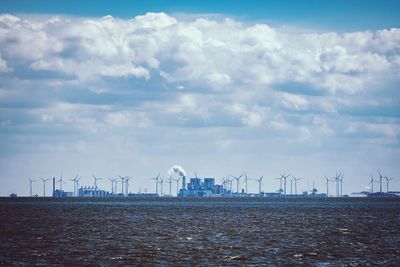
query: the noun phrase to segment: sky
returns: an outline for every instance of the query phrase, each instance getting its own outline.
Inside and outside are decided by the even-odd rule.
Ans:
[[[98,182],[100,187],[110,191],[110,178],[131,175],[130,192],[155,192],[154,177],[160,172],[165,178],[171,165],[181,165],[189,176],[215,177],[219,184],[222,177],[247,173],[250,179],[248,192],[258,192],[258,184],[254,179],[264,176],[263,191],[271,192],[279,190],[278,176],[287,173],[302,179],[298,183],[299,190],[309,190],[314,180],[319,192],[326,192],[325,177],[333,177],[338,170],[344,173],[343,191],[347,194],[367,190],[371,175],[377,178],[378,170],[391,178],[390,189],[400,191],[400,118],[400,20],[396,12],[400,7],[399,1],[195,1],[15,1],[0,1],[0,195],[29,195],[28,176],[37,181],[33,185],[33,194],[43,195],[41,178],[64,177],[66,190],[73,191],[72,179],[79,173],[82,185],[93,185],[92,174],[104,178]],[[51,184],[47,183],[46,195],[51,194]]]

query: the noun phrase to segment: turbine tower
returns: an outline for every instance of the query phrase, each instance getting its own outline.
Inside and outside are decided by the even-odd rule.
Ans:
[[[342,192],[343,186],[343,181],[344,175],[341,171],[340,175],[342,176],[339,177],[340,187],[340,196],[343,196],[343,190]]]
[[[51,178],[43,179],[45,178],[40,178],[43,182],[43,197],[47,196],[46,195],[45,191],[46,193],[46,182]]]
[[[230,193],[231,196],[233,193],[233,183],[234,179],[231,178],[231,179],[228,178],[229,187]]]
[[[119,186],[117,186],[119,182],[117,177],[116,179],[115,177],[114,182],[114,194],[118,194],[118,188],[117,187]]]
[[[245,183],[245,194],[247,197],[248,189],[248,178],[246,172],[244,172],[245,178],[243,182]]]
[[[124,192],[125,192],[124,189],[125,177],[123,177],[119,175],[119,177],[121,180],[121,194],[124,195],[125,195]]]
[[[263,178],[263,176],[262,176],[258,179],[257,179],[259,186],[259,194],[261,197],[261,186]]]
[[[278,190],[282,193],[283,190],[283,193],[286,197],[286,181],[289,176],[291,176],[290,174],[286,175],[281,174],[281,177],[279,178],[275,178],[280,180],[280,190]],[[282,191],[282,188],[282,179],[284,182],[284,187]]]
[[[129,183],[128,182],[131,178],[132,177],[128,176],[123,177],[119,175],[119,177],[121,180],[121,187],[122,193],[124,196],[127,195],[128,187]],[[125,183],[125,188],[124,186]]]
[[[94,179],[94,186],[96,190],[97,188],[97,181],[103,179],[98,177],[97,177],[94,175],[92,175]]]
[[[237,194],[239,194],[239,181],[243,175],[242,173],[239,177],[236,177],[231,175],[232,178],[236,179],[237,183]]]
[[[28,179],[29,179],[30,193],[30,197],[32,197],[32,183],[35,182],[36,182],[36,180],[32,180],[29,176]]]
[[[293,176],[292,176],[295,182],[295,193],[297,196],[297,181],[301,180],[303,178],[297,178]]]
[[[78,198],[79,196],[79,182],[81,178],[82,177],[78,177],[76,180],[77,195]]]
[[[339,197],[340,195],[340,189],[342,181],[341,180],[342,173],[341,171],[338,175],[338,173],[336,170],[336,174],[334,178],[333,178],[336,184],[336,197]]]
[[[65,181],[63,181],[63,175],[61,175],[59,181],[58,179],[57,183],[60,183],[60,187],[59,188],[61,196],[62,196],[62,184],[65,184]]]
[[[382,193],[382,183],[383,177],[380,172],[381,171],[378,171],[379,175],[379,179],[380,189],[380,193]]]
[[[334,180],[327,179],[329,178],[326,177],[328,176],[325,176],[326,180],[326,188],[327,192],[326,190],[327,194],[326,192],[327,196],[328,198],[329,196],[329,182]]]
[[[155,188],[156,190],[155,191],[157,196],[158,194],[158,188],[160,176],[160,173],[158,173],[157,177],[151,179],[155,180]]]
[[[159,178],[160,182],[160,196],[163,196],[163,188],[164,178],[162,177]]]
[[[78,182],[80,178],[77,178],[80,176],[77,174],[74,179],[69,179],[74,182],[74,196],[78,196]]]
[[[129,180],[130,180],[134,177],[128,176],[126,176],[125,179],[126,186],[125,187],[126,194],[124,195],[128,196],[129,192]]]
[[[111,183],[111,194],[114,194],[114,185],[115,179],[110,179],[112,178],[108,177],[108,181],[109,179]]]
[[[388,178],[387,176],[383,177],[386,179],[387,183],[387,193],[389,193],[389,181],[395,179],[393,178]]]
[[[292,191],[293,187],[293,176],[290,180],[290,195],[293,195],[293,189]]]
[[[167,181],[169,184],[169,196],[172,196],[172,184],[173,180],[171,175]]]
[[[336,185],[336,197],[339,197],[339,179],[340,175],[339,177],[336,171],[335,181]]]
[[[370,185],[371,185],[371,194],[375,193],[374,192],[374,182],[376,182],[373,178],[372,174],[371,177],[370,175],[371,179],[369,183],[367,184]]]
[[[315,182],[313,179],[313,184],[312,188],[313,186],[312,193],[314,195],[316,195],[318,191],[315,186]]]

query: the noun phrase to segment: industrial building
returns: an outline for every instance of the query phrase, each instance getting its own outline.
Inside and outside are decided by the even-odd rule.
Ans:
[[[73,196],[73,192],[67,192],[63,190],[61,190],[57,189],[53,191],[53,195],[51,196],[56,197],[71,197]]]
[[[108,192],[109,191],[102,190],[96,187],[92,186],[93,187],[83,187],[79,188],[78,192],[78,196],[81,197],[103,197],[113,195]]]
[[[178,196],[182,197],[191,196],[211,196],[222,195],[230,193],[230,191],[228,192],[229,191],[223,189],[222,185],[215,184],[215,179],[213,178],[206,178],[202,179],[197,177],[191,178],[190,179],[189,183],[185,184],[186,177],[182,177],[182,187],[179,192]]]

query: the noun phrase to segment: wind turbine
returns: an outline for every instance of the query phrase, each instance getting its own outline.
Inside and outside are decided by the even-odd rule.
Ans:
[[[227,175],[224,179],[223,177],[223,189],[225,193],[233,194],[232,193],[232,183],[233,179],[229,179]]]
[[[126,176],[125,179],[126,187],[125,185],[126,196],[127,196],[129,192],[129,188],[128,190],[129,186],[129,180],[130,180],[134,177],[128,176]]]
[[[125,177],[123,177],[119,175],[119,177],[121,180],[121,191],[122,195],[126,195],[123,193],[125,192],[124,189]]]
[[[79,180],[78,177],[79,175],[77,174],[74,179],[69,179],[74,182],[74,196],[75,196],[79,195],[77,193],[78,189],[78,185],[77,184]]]
[[[60,183],[60,187],[59,188],[61,196],[62,196],[62,184],[65,184],[65,181],[63,181],[63,175],[61,175],[59,181],[58,179],[57,183]]]
[[[325,176],[326,180],[327,193],[327,197],[329,197],[329,182],[333,180],[328,179],[327,176]]]
[[[301,180],[303,178],[297,178],[293,176],[291,177],[294,179],[295,183],[295,193],[297,196],[297,181]]]
[[[339,187],[341,183],[341,180],[340,179],[342,175],[342,173],[341,171],[338,175],[338,173],[336,170],[336,174],[334,178],[333,178],[336,184],[336,197],[339,197]]]
[[[342,191],[344,174],[341,172],[339,177],[340,187],[340,196],[344,195],[342,193]]]
[[[371,174],[371,179],[369,183],[367,184],[370,185],[371,185],[371,192],[373,195],[374,191],[374,184],[375,180],[374,180],[372,175]]]
[[[77,193],[78,198],[79,196],[79,182],[81,178],[82,177],[78,177],[76,181]]]
[[[242,173],[239,177],[236,177],[231,175],[232,178],[236,179],[237,183],[237,194],[239,194],[239,181],[243,175]]]
[[[386,179],[387,183],[387,193],[389,193],[389,181],[395,179],[393,178],[388,178],[387,176],[383,177]]]
[[[244,172],[245,178],[243,182],[245,183],[245,193],[246,197],[247,195],[248,189],[247,191],[248,187],[248,178],[246,172]]]
[[[381,177],[379,177],[380,189],[380,193],[382,193],[382,181],[383,177],[378,169],[379,176]]]
[[[163,186],[164,178],[162,177],[160,177],[160,195],[163,196]]]
[[[293,176],[290,180],[290,195],[294,194],[293,193],[293,189],[292,191],[293,187]]]
[[[35,182],[36,182],[36,180],[32,180],[29,176],[28,179],[29,179],[30,193],[30,197],[32,197],[32,183]]]
[[[336,176],[334,177],[335,181],[336,189],[336,197],[340,196],[339,195],[339,178],[336,170]]]
[[[226,177],[227,186],[230,194],[231,196],[233,193],[233,180],[235,180],[231,178],[231,179],[228,177]]]
[[[172,196],[172,184],[173,180],[171,175],[167,181],[169,184],[169,196]]]
[[[259,179],[255,179],[258,181],[259,185],[259,195],[261,195],[261,186],[263,178],[263,177],[262,175]]]
[[[109,178],[108,179],[111,183],[111,193],[114,194],[114,184],[116,180],[116,178],[113,179]]]
[[[115,178],[114,181],[114,186],[115,190],[114,188],[114,193],[118,195],[117,183],[118,184],[119,183],[118,178]]]
[[[222,188],[221,193],[225,193],[224,194],[229,192],[230,194],[232,193],[231,190],[230,186],[231,184],[231,180],[227,177],[223,177],[222,180]]]
[[[283,192],[286,197],[286,181],[289,176],[291,176],[290,174],[286,175],[281,174],[281,177],[280,178],[276,178],[276,179],[280,179],[280,190],[279,190],[282,194],[282,180],[284,180],[284,187]]]
[[[315,181],[313,180],[312,190],[312,194],[315,195],[316,195],[318,191],[315,186]]]
[[[40,178],[43,182],[43,197],[47,196],[45,194],[46,190],[46,186],[45,186],[47,181],[51,178],[43,179],[45,178]]]
[[[152,179],[156,181],[155,186],[156,184],[156,195],[158,195],[158,186],[160,177],[160,173],[158,173],[157,177],[153,178]]]
[[[97,181],[103,179],[98,177],[97,177],[94,175],[92,175],[94,179],[94,186],[96,190],[97,188]]]
[[[220,180],[221,182],[221,186],[222,184],[221,189],[221,194],[224,194],[227,186],[226,187],[227,182],[226,179],[227,179],[226,177],[222,177]]]

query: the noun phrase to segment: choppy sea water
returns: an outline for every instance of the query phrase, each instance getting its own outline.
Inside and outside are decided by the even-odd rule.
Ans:
[[[171,265],[230,266],[240,265],[261,266],[303,265],[310,266],[400,266],[400,200],[365,199],[277,199],[235,198],[167,199],[46,199],[2,198],[0,202],[0,265],[11,266],[30,266],[37,265],[50,266],[69,265],[108,266],[112,265],[167,266]]]

